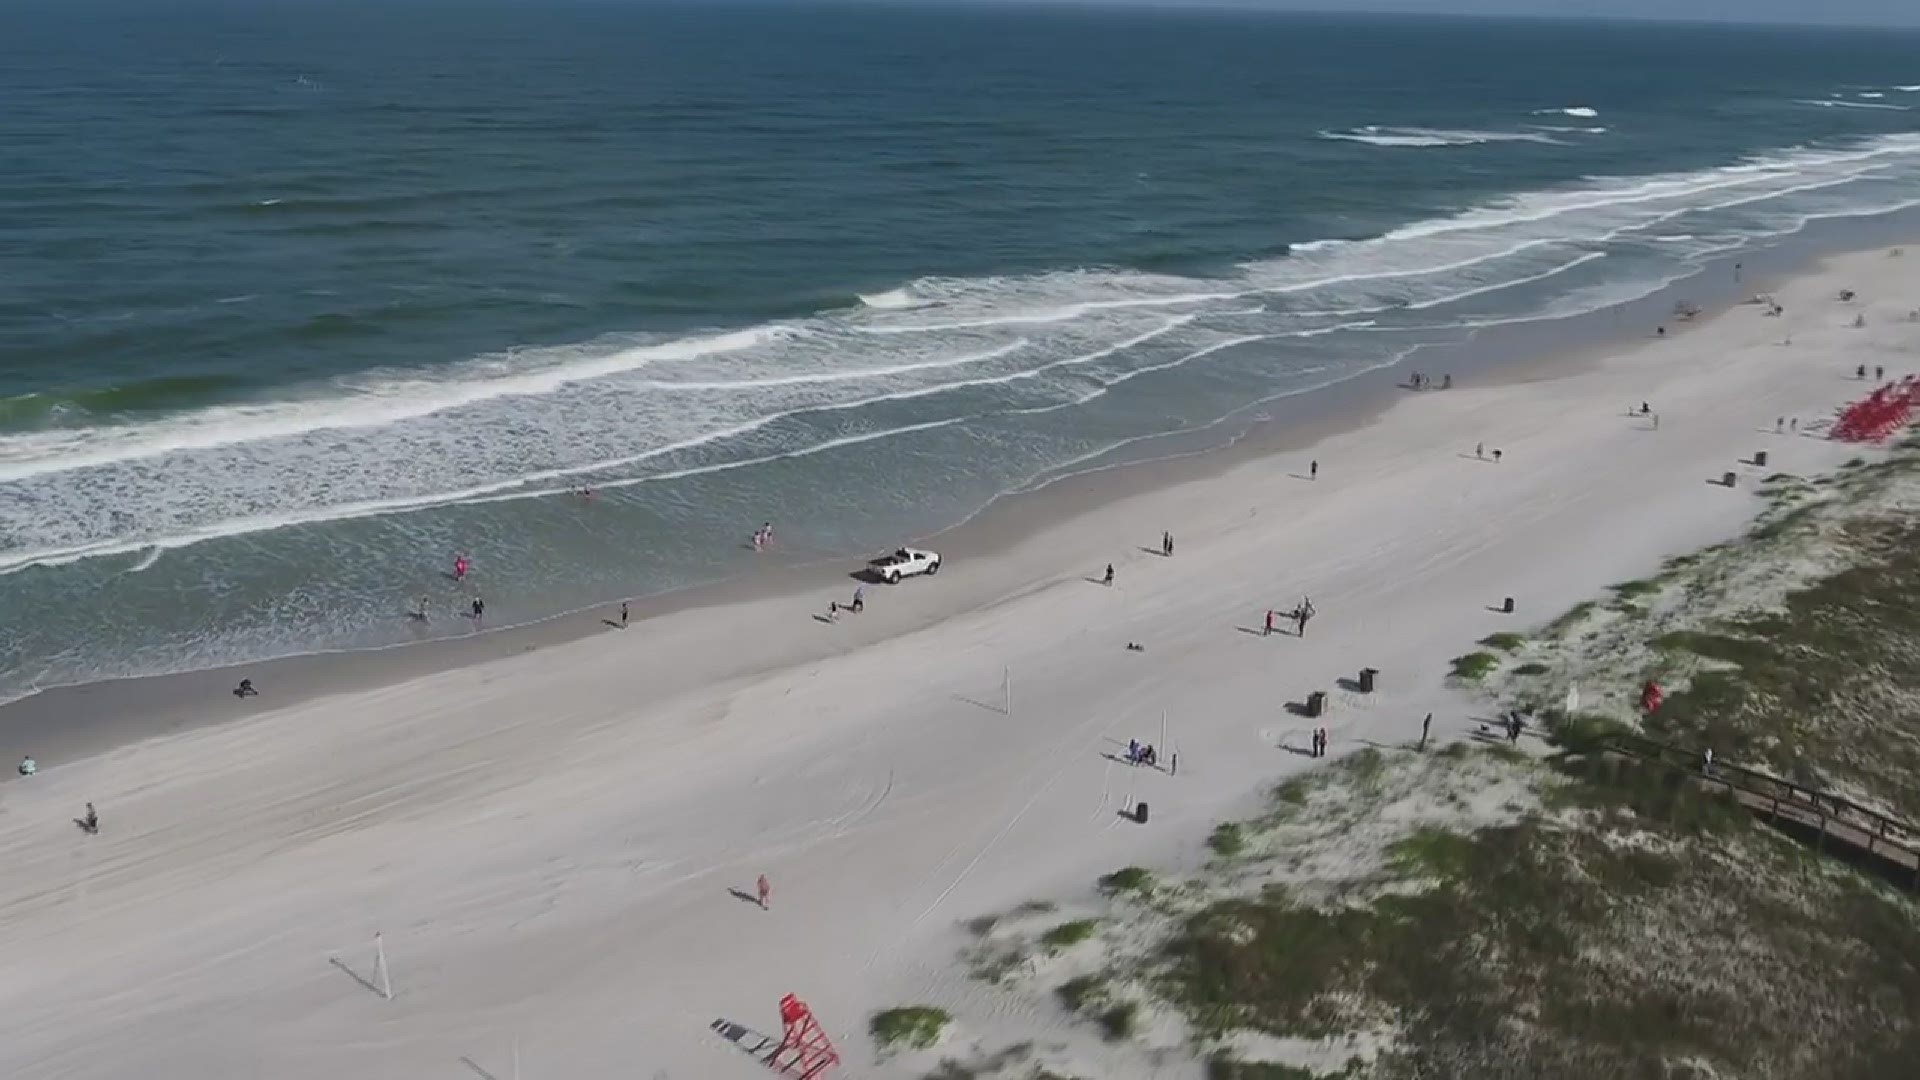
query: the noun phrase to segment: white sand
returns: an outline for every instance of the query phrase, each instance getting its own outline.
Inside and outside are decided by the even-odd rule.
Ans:
[[[827,627],[811,617],[851,589],[835,576],[807,601],[766,600],[693,611],[518,657],[147,742],[6,786],[0,821],[0,1075],[16,1080],[508,1076],[516,1039],[524,1077],[761,1078],[769,1073],[708,1029],[717,1017],[776,1033],[776,1000],[790,990],[811,1001],[849,1058],[848,1075],[899,1075],[904,1065],[874,1066],[863,1028],[871,1010],[920,1000],[948,1007],[981,1038],[1044,1030],[1062,1017],[1000,1014],[953,961],[962,920],[1038,897],[1084,895],[1095,875],[1129,863],[1171,867],[1193,857],[1208,826],[1308,759],[1274,748],[1309,725],[1281,708],[1314,688],[1334,691],[1334,749],[1410,738],[1431,708],[1437,736],[1463,728],[1469,705],[1440,688],[1447,660],[1487,633],[1547,619],[1608,583],[1651,573],[1663,556],[1737,533],[1757,506],[1744,456],[1766,448],[1774,471],[1822,471],[1859,449],[1770,433],[1775,415],[1821,416],[1865,389],[1848,377],[1857,362],[1909,369],[1920,327],[1901,320],[1920,296],[1920,258],[1848,257],[1781,290],[1784,319],[1745,306],[1559,379],[1408,395],[1377,422],[1306,452],[1120,501],[933,579],[868,590],[869,611]],[[1134,736],[1157,742],[1164,708],[1181,758],[1178,777],[1113,765],[1102,757]],[[1305,640],[1240,632],[1306,593],[1321,611]],[[398,995],[389,1003],[357,986],[329,957],[368,974],[373,932],[384,931]],[[1382,691],[1367,702],[1333,689],[1363,664],[1382,669]],[[773,880],[771,912],[728,896],[763,872]],[[1014,670],[1011,718],[963,700],[998,701],[1004,664]],[[1130,793],[1152,804],[1145,828],[1115,816]],[[91,799],[104,830],[90,839],[69,823]],[[1659,430],[1622,412],[1645,398],[1662,414]],[[1176,533],[1176,558],[1147,555],[1164,527]],[[1469,459],[1476,441],[1506,451],[1501,465]],[[1745,478],[1736,491],[1706,483],[1728,468]],[[1317,483],[1292,478],[1312,457],[1322,464]],[[1508,594],[1520,603],[1513,618],[1487,610]],[[1852,307],[1831,299],[1843,284],[1863,293]],[[1116,587],[1088,583],[1111,560]],[[1118,1055],[1100,1075],[1129,1074]]]

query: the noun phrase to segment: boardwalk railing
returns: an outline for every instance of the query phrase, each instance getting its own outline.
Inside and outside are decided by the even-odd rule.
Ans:
[[[1724,788],[1731,797],[1777,826],[1811,834],[1818,849],[1834,844],[1872,859],[1910,887],[1920,889],[1920,827],[1833,793],[1822,791],[1746,767],[1716,761],[1710,767],[1702,754],[1637,736],[1620,734],[1605,739],[1605,751],[1686,773],[1702,786]]]

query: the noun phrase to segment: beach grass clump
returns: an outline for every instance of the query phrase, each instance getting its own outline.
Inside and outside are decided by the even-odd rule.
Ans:
[[[1305,1068],[1269,1062],[1242,1062],[1223,1052],[1209,1058],[1206,1067],[1206,1080],[1316,1080],[1321,1075]]]
[[[1512,673],[1517,676],[1524,676],[1529,677],[1547,674],[1549,669],[1546,664],[1535,661],[1531,661],[1520,664],[1513,669]]]
[[[1129,866],[1102,876],[1097,880],[1101,891],[1110,895],[1125,893],[1146,894],[1154,888],[1154,879],[1152,874],[1144,868]]]
[[[1459,833],[1431,826],[1422,826],[1410,834],[1390,844],[1387,849],[1388,866],[1404,876],[1450,880],[1465,872],[1471,864],[1471,839]]]
[[[1139,1010],[1138,1004],[1130,1001],[1113,1003],[1101,1011],[1097,1019],[1103,1035],[1109,1041],[1121,1041],[1131,1036],[1136,1029]]]
[[[1462,682],[1479,682],[1499,666],[1499,658],[1490,652],[1477,651],[1454,658],[1451,662],[1451,677]]]
[[[1512,652],[1520,648],[1525,642],[1525,638],[1520,634],[1509,632],[1497,632],[1482,639],[1477,643],[1491,649],[1495,649],[1505,652]]]
[[[1106,1001],[1109,993],[1105,980],[1097,976],[1083,975],[1069,980],[1056,988],[1055,994],[1069,1011],[1079,1013],[1089,1010]]]
[[[1025,901],[1013,908],[1010,914],[1017,917],[1026,917],[1043,914],[1049,914],[1057,911],[1057,905],[1050,901],[1038,899]]]
[[[1245,831],[1238,823],[1222,823],[1214,829],[1208,840],[1208,844],[1215,854],[1224,858],[1237,855],[1244,851],[1246,844]]]
[[[1624,582],[1610,586],[1609,590],[1618,599],[1627,600],[1651,595],[1659,591],[1661,587],[1658,582],[1643,579]]]
[[[1098,928],[1097,920],[1083,919],[1059,924],[1044,932],[1040,938],[1041,944],[1051,950],[1060,950],[1072,947],[1091,938]]]
[[[943,1010],[933,1006],[917,1005],[892,1008],[873,1014],[869,1024],[869,1032],[876,1046],[884,1052],[899,1049],[927,1050],[937,1043],[951,1017]]]
[[[1598,606],[1597,602],[1589,600],[1580,602],[1547,625],[1546,632],[1549,636],[1561,636],[1587,618]]]
[[[1920,1003],[1920,973],[1898,970],[1867,950],[1920,941],[1920,922],[1913,910],[1856,881],[1806,878],[1787,853],[1750,825],[1704,853],[1675,851],[1689,831],[1660,819],[1665,808],[1648,806],[1646,815],[1629,808],[1610,829],[1572,828],[1537,818],[1463,834],[1424,829],[1392,849],[1393,862],[1433,882],[1419,893],[1389,892],[1366,902],[1314,907],[1278,891],[1219,900],[1187,917],[1163,948],[1163,991],[1204,1039],[1248,1031],[1280,1037],[1325,1038],[1363,1026],[1380,1014],[1399,1016],[1404,1027],[1371,1076],[1494,1075],[1524,1062],[1524,1075],[1550,1080],[1582,1080],[1594,1076],[1659,1075],[1675,1054],[1696,1056],[1724,1075],[1802,1076],[1897,1075],[1858,1067],[1920,1036],[1920,1012],[1882,1033],[1882,1009],[1852,995],[1854,977],[1868,977],[1895,1001]],[[1845,1061],[1814,1069],[1822,1055],[1800,1051],[1795,1018],[1817,999],[1839,1008],[1821,1040]],[[1823,916],[1838,898],[1873,912],[1871,929]],[[1644,838],[1632,843],[1608,842],[1609,835]]]

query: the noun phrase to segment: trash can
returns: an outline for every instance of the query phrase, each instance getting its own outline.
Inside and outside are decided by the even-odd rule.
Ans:
[[[1307,696],[1306,703],[1306,715],[1310,718],[1318,718],[1324,713],[1326,695],[1325,691],[1314,691]]]
[[[1375,689],[1375,681],[1379,670],[1370,668],[1362,668],[1358,674],[1358,681],[1359,691],[1363,693],[1373,693]]]
[[[1768,452],[1764,450],[1759,450],[1754,452],[1752,460],[1756,466],[1765,467],[1768,462]]]
[[[1723,472],[1722,485],[1729,488],[1735,488],[1737,481],[1737,476],[1735,472],[1731,471]]]
[[[1503,613],[1512,614],[1515,610],[1515,599],[1509,596],[1504,598],[1502,609]]]
[[[1143,801],[1136,804],[1136,808],[1134,820],[1139,824],[1145,824],[1148,822],[1149,814],[1148,804]]]

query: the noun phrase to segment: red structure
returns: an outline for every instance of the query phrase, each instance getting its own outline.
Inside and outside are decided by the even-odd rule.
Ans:
[[[1910,421],[1915,408],[1920,405],[1920,383],[1910,376],[1897,383],[1878,388],[1867,397],[1844,407],[1831,432],[1831,437],[1839,441],[1877,443],[1885,441]]]
[[[807,1005],[791,993],[780,1000],[780,1011],[784,1034],[781,1044],[767,1060],[767,1065],[784,1073],[792,1073],[802,1080],[812,1080],[842,1060]]]
[[[1643,712],[1650,713],[1657,711],[1663,702],[1663,691],[1656,682],[1649,680],[1644,684],[1641,695],[1641,707]]]

